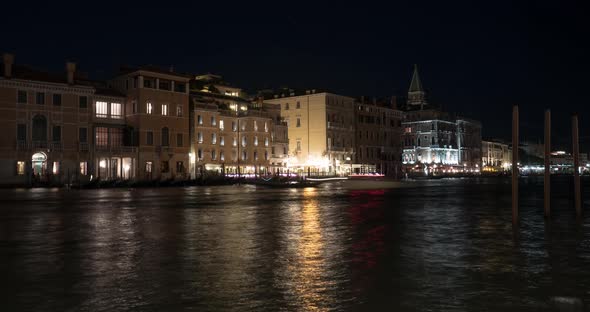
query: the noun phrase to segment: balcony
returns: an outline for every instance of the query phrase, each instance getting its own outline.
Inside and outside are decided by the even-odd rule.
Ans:
[[[79,151],[84,152],[88,152],[89,150],[89,144],[87,143],[79,143]]]
[[[95,147],[95,151],[100,153],[121,154],[127,154],[136,153],[137,151],[137,147],[129,146],[102,146],[98,145],[96,146]]]
[[[61,141],[54,141],[49,144],[49,149],[52,151],[62,151],[63,149],[63,145]]]

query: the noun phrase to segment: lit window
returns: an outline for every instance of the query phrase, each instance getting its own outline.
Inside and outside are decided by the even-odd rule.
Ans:
[[[201,115],[198,115],[197,117],[198,125],[202,125],[203,124],[203,120]]]
[[[146,113],[148,114],[152,114],[153,112],[153,106],[151,102],[147,102],[146,105]]]
[[[108,116],[108,106],[107,102],[97,101],[96,104],[96,117],[105,118]]]
[[[211,158],[212,160],[216,160],[217,157],[216,150],[213,149],[211,152]]]
[[[53,162],[52,173],[55,174],[59,174],[60,170],[60,162]]]
[[[161,112],[163,116],[167,116],[168,114],[168,104],[162,104],[161,108]]]
[[[151,174],[153,170],[153,162],[149,161],[148,160],[145,164],[145,172],[149,174]]]
[[[111,118],[117,119],[121,119],[122,117],[122,107],[121,103],[111,103]]]
[[[16,166],[17,171],[17,175],[24,175],[25,173],[25,162],[23,161],[17,161],[17,168]]]
[[[197,137],[197,139],[198,143],[203,143],[203,134],[202,132],[198,132]]]
[[[220,151],[219,156],[220,156],[220,160],[223,161],[225,160],[224,155],[224,151]]]
[[[235,121],[232,121],[232,131],[235,131],[233,132],[237,131],[237,125]]]
[[[254,131],[258,131],[257,121],[255,119],[254,122]]]
[[[233,141],[232,146],[236,147],[237,145],[237,138],[235,137],[233,137]]]
[[[269,144],[269,140],[268,137],[265,137],[264,144],[267,148]]]
[[[96,127],[95,130],[95,145],[97,146],[104,147],[108,146],[108,128],[104,127]]]
[[[216,121],[215,116],[211,116],[211,126],[216,126]]]
[[[224,121],[222,120],[219,121],[219,126],[220,130],[224,130]]]
[[[256,135],[254,138],[254,146],[258,146],[258,138]]]
[[[248,137],[244,136],[242,138],[242,146],[245,147],[246,147],[247,143],[247,138]]]
[[[264,131],[267,132],[268,132],[268,124],[266,121],[264,124]]]
[[[212,133],[211,138],[211,142],[212,144],[216,144],[217,142],[217,138],[216,133]]]
[[[87,162],[80,162],[80,174],[83,175],[87,175]]]
[[[177,105],[177,112],[176,110],[177,117],[182,117],[183,115],[182,105]]]
[[[224,136],[221,136],[220,139],[220,146],[224,146]]]

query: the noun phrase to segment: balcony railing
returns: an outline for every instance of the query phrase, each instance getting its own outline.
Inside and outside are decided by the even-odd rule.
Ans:
[[[115,154],[124,154],[133,153],[137,152],[137,148],[132,146],[110,146],[106,145],[108,146],[95,146],[95,151],[98,152],[108,153]]]
[[[87,143],[79,143],[79,151],[85,152],[89,151],[89,144]]]
[[[63,145],[61,141],[54,141],[50,143],[49,148],[52,151],[62,151],[63,149]]]

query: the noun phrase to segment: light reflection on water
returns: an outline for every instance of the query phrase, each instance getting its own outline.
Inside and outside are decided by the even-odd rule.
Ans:
[[[553,219],[545,223],[542,211],[542,184],[533,179],[522,181],[521,225],[515,233],[510,224],[510,185],[503,179],[456,179],[414,183],[403,189],[367,191],[351,191],[334,184],[316,188],[275,190],[244,186],[150,189],[123,189],[70,191],[54,189],[1,190],[3,201],[0,211],[0,274],[3,278],[0,301],[7,311],[126,310],[156,311],[193,309],[197,310],[316,311],[341,310],[529,310],[555,310],[555,302],[571,302],[574,297],[587,307],[590,296],[590,218],[586,217],[582,226],[575,221],[568,181],[554,181]]]

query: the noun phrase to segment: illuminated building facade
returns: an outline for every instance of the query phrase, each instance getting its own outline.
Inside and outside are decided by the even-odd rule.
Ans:
[[[127,139],[125,107],[126,99],[125,95],[112,89],[107,88],[105,84],[89,80],[79,74],[74,63],[66,63],[66,71],[62,74],[49,73],[15,64],[13,55],[4,53],[0,81],[0,127],[3,135],[0,139],[0,180],[3,185],[27,185],[33,183],[68,183],[89,181],[93,177],[104,179],[133,178],[136,174],[137,158],[136,150]]]
[[[482,171],[491,172],[499,172],[506,171],[510,170],[511,162],[511,150],[509,147],[509,145],[501,142],[493,141],[482,141]]]
[[[232,174],[256,174],[261,175],[279,173],[286,167],[288,137],[286,131],[286,125],[282,122],[277,106],[264,104],[260,100],[253,103],[242,97],[244,93],[239,88],[231,87],[221,80],[221,76],[209,75],[196,77],[191,83],[191,150],[190,154],[191,162],[191,175],[198,176],[205,173]]]
[[[188,84],[191,77],[150,66],[136,68],[122,68],[120,73],[109,82],[112,87],[127,96],[123,110],[130,144],[136,147],[137,168],[136,178],[144,180],[161,179],[188,179],[189,149],[189,126],[188,105],[189,95]]]
[[[354,112],[355,100],[349,97],[326,92],[316,92],[316,90],[307,90],[303,92],[296,92],[289,90],[284,93],[276,94],[266,99],[265,103],[280,105],[281,117],[288,127],[289,147],[289,158],[288,165],[291,169],[306,173],[318,173],[343,174],[350,170],[351,162],[354,156],[354,119]]]
[[[441,173],[462,172],[479,172],[481,165],[481,123],[477,121],[452,115],[435,108],[427,102],[426,95],[419,77],[417,67],[415,67],[414,72],[408,93],[408,99],[404,114],[402,141],[403,147],[402,162],[405,166],[407,172]]]

